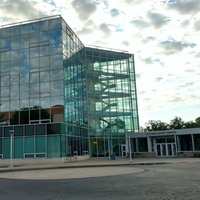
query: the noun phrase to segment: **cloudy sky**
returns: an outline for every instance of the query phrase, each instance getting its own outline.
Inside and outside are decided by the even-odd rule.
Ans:
[[[137,80],[137,85],[140,125],[142,126],[150,120],[161,120],[167,123],[176,116],[180,117],[185,121],[195,120],[200,114],[200,40],[198,36],[200,36],[200,0],[1,0],[0,7],[0,25],[38,18],[53,15],[61,14],[66,21],[78,36],[84,44],[88,44],[106,47],[111,47],[116,49],[127,50],[135,55],[135,64]]]

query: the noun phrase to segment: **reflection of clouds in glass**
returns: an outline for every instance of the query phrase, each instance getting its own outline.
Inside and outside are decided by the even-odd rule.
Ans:
[[[0,111],[1,110],[3,113],[5,111],[9,111],[9,101],[1,101]]]
[[[29,74],[24,74],[20,75],[20,84],[25,84],[29,83]]]
[[[38,43],[39,41],[39,33],[33,33],[35,34],[30,34],[30,44],[34,43]]]
[[[39,83],[33,83],[35,84],[30,84],[30,95],[39,94]]]
[[[40,86],[40,93],[44,94],[45,93],[50,93],[50,82],[44,82],[46,83],[41,83]]]
[[[18,74],[14,74],[10,76],[10,80],[10,85],[19,85],[20,76]],[[7,79],[8,80],[9,80],[9,78]],[[8,82],[9,82],[9,81],[8,81]]]
[[[63,79],[63,69],[58,69],[60,70],[51,70],[50,72],[51,80],[59,80]]]
[[[58,55],[52,55],[50,58],[50,68],[53,69],[63,68],[63,64],[62,55],[60,54]]]
[[[40,27],[40,25],[37,21],[37,23],[31,23],[30,26],[30,33],[34,32],[38,32]]]
[[[30,83],[38,83],[39,81],[39,72],[33,72],[35,73],[30,73]]]
[[[10,32],[11,34],[10,29],[10,27],[2,29],[2,37],[10,37]]]
[[[40,80],[41,84],[43,82],[49,82],[50,80],[50,76],[49,71],[43,71],[41,72],[40,73]]]
[[[5,52],[1,52],[1,61],[8,61],[10,58],[10,51],[3,51]]]
[[[29,35],[20,35],[20,46],[21,50],[23,48],[29,48]]]
[[[16,37],[12,37],[11,40],[11,48],[12,50],[19,49],[19,36],[14,36]]]
[[[19,35],[20,26],[19,28],[19,26],[13,26],[15,27],[11,27],[11,36]]]
[[[63,89],[64,91],[63,84],[64,84],[63,81],[55,81],[51,82],[51,96],[62,95],[63,95]]]
[[[34,47],[30,48],[30,57],[38,57],[39,55],[39,47]]]
[[[15,100],[17,101],[11,101],[10,104],[10,111],[19,110],[19,100]]]
[[[40,49],[40,56],[44,56],[49,55],[49,46],[41,46]]]
[[[20,100],[20,109],[24,107],[29,107],[29,99],[22,99],[24,100]]]
[[[36,105],[39,105],[39,99],[37,98],[34,98],[30,99],[30,107],[32,107]]]
[[[10,98],[11,100],[15,100],[19,99],[19,85],[15,86],[10,87]]]
[[[40,67],[50,66],[48,65],[50,65],[49,60],[49,56],[43,56],[45,57],[40,57]]]
[[[9,84],[9,76],[1,76],[0,79],[0,86],[8,86]]]
[[[1,53],[1,60],[0,69],[1,74],[5,74],[0,78],[0,101],[2,105],[0,107],[1,111],[16,110],[25,107],[32,107],[36,105],[41,105],[44,109],[59,104],[64,105],[64,98],[63,94],[64,90],[62,81],[64,76],[63,69],[62,42],[62,19],[55,19],[48,21],[42,21],[30,24],[23,24],[19,26],[9,28],[3,30],[3,36],[4,38],[0,39],[0,47],[3,51]],[[9,36],[13,36],[10,38],[5,38]]]
[[[19,67],[20,65],[18,60],[16,61],[11,61],[11,73],[19,74]]]
[[[35,57],[37,58],[31,58],[30,61],[30,71],[38,71],[39,69],[39,57]]]
[[[1,87],[1,92],[0,90],[1,94],[1,97],[8,97],[9,95],[10,90],[8,86],[6,87]]]
[[[62,19],[61,18],[59,19],[54,19],[50,20],[50,29],[61,29],[62,27]]]
[[[10,62],[1,62],[1,72],[6,72],[10,71]]]
[[[26,34],[30,33],[30,24],[24,24],[20,26],[20,34]]]
[[[61,42],[58,46],[57,44],[50,45],[50,54],[52,55],[62,53],[62,46]]]
[[[27,49],[20,49],[20,57],[21,59],[25,59],[29,58],[29,48]]]
[[[11,42],[10,38],[5,38],[1,40],[2,49],[4,50],[5,48],[6,50],[10,49],[11,43]]]
[[[43,108],[50,108],[51,107],[51,103],[49,102],[51,102],[51,98],[49,97],[47,98],[41,98],[40,103],[41,101],[40,106]]]
[[[24,59],[20,61],[20,68],[19,71],[20,69],[20,74],[28,74],[29,72],[29,59]]]
[[[20,99],[25,99],[29,98],[29,85],[27,84],[25,85],[20,85]]]
[[[48,30],[49,28],[49,21],[41,21],[40,24],[40,31]]]
[[[40,42],[47,41],[49,40],[49,31],[42,31],[44,32],[40,32]]]
[[[55,44],[59,45],[61,43],[62,37],[62,29],[59,29],[55,30],[51,30],[50,33],[50,42],[51,44]]]
[[[20,55],[19,50],[13,50],[15,51],[11,51],[11,60],[18,60],[20,58],[19,53]],[[12,68],[12,67],[11,66],[11,68]]]

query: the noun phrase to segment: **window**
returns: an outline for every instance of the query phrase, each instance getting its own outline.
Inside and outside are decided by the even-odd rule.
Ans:
[[[15,137],[18,136],[23,136],[23,126],[17,126],[14,128],[15,136]]]
[[[25,136],[30,136],[34,135],[34,126],[32,125],[27,125],[29,126],[25,126]]]

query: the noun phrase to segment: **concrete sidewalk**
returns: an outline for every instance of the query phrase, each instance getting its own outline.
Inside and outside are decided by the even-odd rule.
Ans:
[[[137,166],[138,165],[148,165],[163,164],[184,163],[200,163],[200,158],[140,158],[132,159],[132,161],[128,158],[115,157],[117,158],[114,160],[110,160],[107,158],[92,158],[87,160],[83,160],[78,162],[58,163],[42,164],[20,165],[15,165],[14,161],[13,163],[14,167],[5,166],[1,166],[1,160],[0,163],[0,173],[6,172],[19,171],[39,170],[52,169],[76,168],[100,167],[118,166],[133,165]]]

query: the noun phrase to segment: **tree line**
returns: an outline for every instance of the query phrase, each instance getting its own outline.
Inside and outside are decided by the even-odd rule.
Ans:
[[[170,120],[170,123],[167,123],[160,120],[150,120],[146,123],[145,124],[145,130],[148,131],[166,130],[177,129],[192,128],[196,128],[200,127],[200,117],[197,118],[193,121],[186,121],[188,122],[183,121],[181,117],[177,117],[177,115],[174,119]]]

